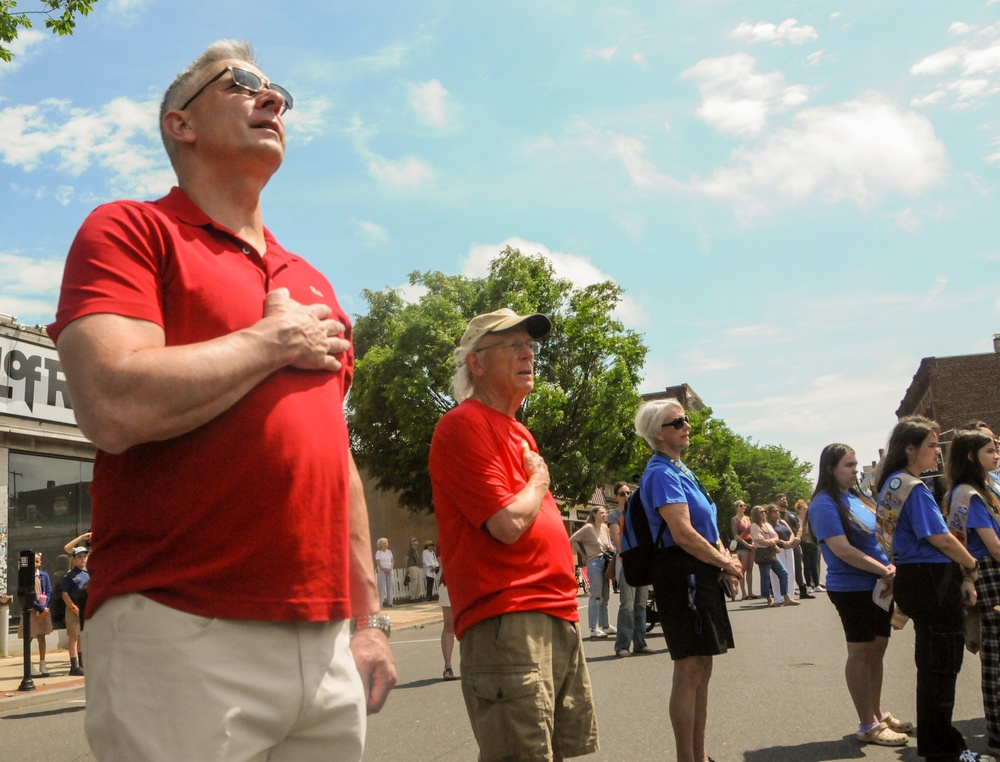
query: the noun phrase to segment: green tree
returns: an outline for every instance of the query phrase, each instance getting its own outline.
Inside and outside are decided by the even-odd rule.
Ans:
[[[454,349],[473,316],[508,306],[521,314],[540,312],[550,317],[553,327],[536,359],[536,387],[517,414],[532,432],[549,467],[553,493],[573,503],[589,501],[595,487],[627,466],[637,444],[631,427],[639,399],[636,390],[646,351],[639,335],[623,326],[612,314],[624,292],[610,281],[576,289],[569,281],[555,277],[551,266],[543,256],[528,256],[508,246],[492,263],[487,278],[452,277],[438,272],[410,273],[409,283],[425,291],[417,302],[406,303],[395,289],[363,292],[369,313],[356,319],[353,336],[356,357],[355,380],[346,407],[356,457],[382,490],[398,491],[402,505],[415,512],[433,510],[427,465],[431,436],[439,418],[455,404],[450,391]]]
[[[88,16],[97,0],[37,0],[36,4],[37,8],[33,10],[15,10],[18,6],[17,0],[0,0],[0,60],[8,62],[12,60],[13,54],[8,46],[17,38],[21,30],[33,28],[31,16],[44,16],[44,26],[55,34],[62,35],[71,35],[75,29],[77,16]]]

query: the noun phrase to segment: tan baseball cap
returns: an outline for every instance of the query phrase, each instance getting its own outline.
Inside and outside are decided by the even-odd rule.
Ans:
[[[548,334],[551,328],[551,322],[546,316],[539,313],[526,316],[519,315],[509,308],[503,308],[493,312],[476,316],[471,320],[467,329],[462,338],[458,349],[471,351],[479,340],[486,334],[508,330],[523,325],[535,340]]]

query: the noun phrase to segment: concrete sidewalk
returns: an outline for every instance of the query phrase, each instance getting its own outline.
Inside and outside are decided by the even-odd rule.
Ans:
[[[75,691],[83,687],[85,678],[68,675],[70,666],[68,651],[49,647],[47,654],[47,665],[50,677],[33,677],[34,691],[19,691],[23,678],[23,656],[0,658],[0,710],[16,704],[21,705],[25,703],[23,699],[31,696],[31,704],[38,700],[52,700],[56,694]],[[437,601],[420,601],[415,603],[402,602],[383,612],[389,615],[393,631],[412,629],[442,622],[442,611]],[[37,666],[37,644],[32,644],[32,665]]]

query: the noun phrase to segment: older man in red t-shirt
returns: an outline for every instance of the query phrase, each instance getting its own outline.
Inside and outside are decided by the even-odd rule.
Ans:
[[[157,202],[120,201],[100,206],[84,223],[68,255],[56,321],[48,328],[59,352],[80,429],[99,447],[92,486],[95,551],[88,609],[87,736],[100,759],[233,759],[359,760],[363,748],[366,712],[380,709],[396,677],[372,570],[366,504],[352,455],[342,405],[354,373],[349,322],[325,276],[279,244],[263,224],[259,194],[282,161],[285,149],[284,112],[293,105],[290,93],[264,77],[248,44],[224,40],[215,43],[169,86],[161,106],[160,130],[179,185]]]
[[[521,316],[506,308],[472,319],[455,353],[459,366],[453,381],[453,395],[460,404],[441,418],[432,439],[429,463],[435,511],[454,616],[454,629],[460,640],[463,694],[483,759],[559,759],[591,753],[598,748],[596,719],[580,633],[573,556],[559,510],[550,494],[548,469],[530,432],[514,416],[534,384],[535,341],[550,332],[550,320],[541,314]],[[510,711],[497,711],[502,702]]]

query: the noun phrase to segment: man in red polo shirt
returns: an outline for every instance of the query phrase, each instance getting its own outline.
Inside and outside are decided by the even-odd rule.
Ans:
[[[79,427],[99,447],[92,486],[94,550],[88,609],[87,735],[98,759],[361,759],[367,712],[379,711],[396,677],[369,556],[368,510],[350,449],[342,404],[354,371],[349,322],[325,276],[282,247],[263,225],[259,194],[281,163],[286,146],[282,114],[293,105],[290,93],[263,77],[246,43],[217,41],[170,85],[161,104],[161,133],[179,185],[158,202],[116,202],[99,207],[86,219],[68,254],[57,318],[48,330],[58,347]]]

